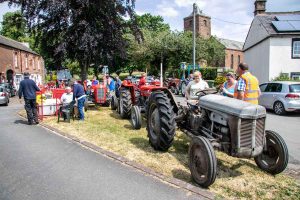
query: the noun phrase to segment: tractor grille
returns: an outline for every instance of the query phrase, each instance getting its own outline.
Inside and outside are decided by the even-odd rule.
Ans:
[[[241,120],[240,133],[240,147],[245,148],[252,148],[252,132],[254,120],[243,119]]]
[[[243,148],[251,148],[261,146],[263,145],[264,132],[265,126],[265,118],[261,118],[256,120],[247,119],[243,119],[241,120],[240,133],[240,147]],[[255,129],[255,133],[254,131],[255,137],[255,144],[252,145],[252,130]]]
[[[256,141],[256,146],[262,146],[263,144],[264,137],[265,123],[265,118],[259,118],[261,119],[257,119],[256,124],[256,135],[255,139],[256,137],[255,143]]]
[[[106,96],[104,95],[106,95],[105,92],[104,88],[98,88],[97,91],[97,99],[100,103],[104,103],[102,102],[104,101]]]

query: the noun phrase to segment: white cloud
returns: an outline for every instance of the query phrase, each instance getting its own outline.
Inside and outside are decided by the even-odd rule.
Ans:
[[[162,16],[165,17],[173,18],[179,16],[179,12],[171,5],[169,4],[165,1],[163,1],[162,4],[157,5],[157,12],[156,12],[157,14]]]
[[[203,0],[175,0],[175,4],[179,7],[189,7],[193,8],[191,6],[195,3],[197,4],[200,9],[204,7],[205,7],[205,6],[207,2],[206,2]]]

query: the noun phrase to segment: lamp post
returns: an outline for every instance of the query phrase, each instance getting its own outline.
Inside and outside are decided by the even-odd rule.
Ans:
[[[195,2],[193,5],[193,69],[195,72],[195,68],[196,52],[196,16],[197,6]]]

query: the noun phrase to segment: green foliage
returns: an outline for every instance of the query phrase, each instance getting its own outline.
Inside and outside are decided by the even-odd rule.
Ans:
[[[20,42],[29,42],[29,38],[27,34],[26,23],[26,21],[19,10],[15,12],[8,12],[3,15],[3,19],[0,34],[4,36]]]
[[[218,86],[219,86],[225,83],[226,81],[226,80],[225,76],[219,76],[215,78],[215,85]]]
[[[277,77],[276,78],[275,77],[273,81],[291,81],[293,80],[289,78],[289,76],[283,73],[279,73],[281,74]]]
[[[204,80],[215,80],[217,76],[217,68],[200,68],[200,71]]]
[[[156,33],[164,31],[169,31],[170,29],[169,25],[165,23],[162,16],[156,16],[149,14],[151,13],[146,13],[146,14],[139,16],[137,15],[136,17],[137,23],[140,29],[147,30]]]

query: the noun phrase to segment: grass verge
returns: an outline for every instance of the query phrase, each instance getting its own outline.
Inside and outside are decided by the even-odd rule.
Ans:
[[[178,131],[172,147],[166,152],[159,152],[152,149],[148,141],[146,129],[144,123],[141,130],[132,130],[129,120],[122,120],[115,111],[112,111],[108,108],[101,107],[87,112],[85,122],[80,122],[76,121],[69,123],[57,123],[57,117],[50,117],[45,119],[44,123],[54,127],[62,131],[99,146],[104,149],[123,156],[129,159],[139,163],[167,176],[177,178],[194,184],[191,179],[190,172],[188,166],[188,154],[189,138]],[[255,164],[253,160],[234,158],[227,155],[221,152],[216,152],[218,163],[218,173],[216,182],[208,189],[216,194],[218,198],[235,199],[300,199],[300,185],[292,178],[283,174],[272,176],[260,170]]]

